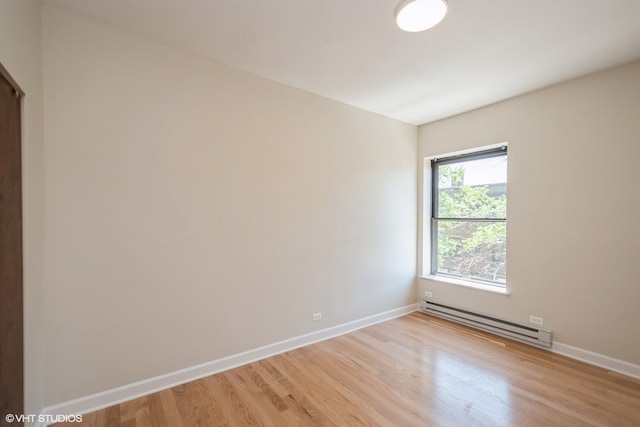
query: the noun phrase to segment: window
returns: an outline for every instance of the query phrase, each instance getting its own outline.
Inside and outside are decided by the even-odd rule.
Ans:
[[[507,254],[506,250],[507,160],[507,146],[502,146],[494,149],[431,160],[431,274],[433,275],[465,280],[504,288],[506,284],[506,268]]]

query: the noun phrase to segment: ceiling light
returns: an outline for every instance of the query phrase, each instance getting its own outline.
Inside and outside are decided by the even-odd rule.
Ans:
[[[443,20],[446,14],[448,6],[446,0],[405,0],[398,7],[396,15],[396,21],[398,26],[403,30],[409,32],[417,32],[426,30],[433,27]]]

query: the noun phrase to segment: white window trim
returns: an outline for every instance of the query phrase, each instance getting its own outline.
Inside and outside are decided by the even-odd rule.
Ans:
[[[470,288],[504,295],[510,295],[511,293],[507,286],[503,287],[498,286],[488,285],[473,281],[446,277],[444,276],[429,274],[431,275],[422,276],[419,278],[426,280]]]

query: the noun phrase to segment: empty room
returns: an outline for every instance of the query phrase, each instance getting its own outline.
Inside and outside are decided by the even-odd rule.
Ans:
[[[640,2],[633,0],[506,1],[438,0],[0,0],[0,389],[0,426],[179,426],[640,426],[640,246],[640,23]]]

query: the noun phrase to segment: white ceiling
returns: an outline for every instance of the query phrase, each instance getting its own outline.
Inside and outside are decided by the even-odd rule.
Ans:
[[[394,25],[394,12],[400,0],[45,0],[96,20],[248,71],[288,85],[410,123],[421,124],[473,109],[558,82],[640,58],[640,0],[449,0],[449,14],[439,26],[421,33],[404,33]]]

